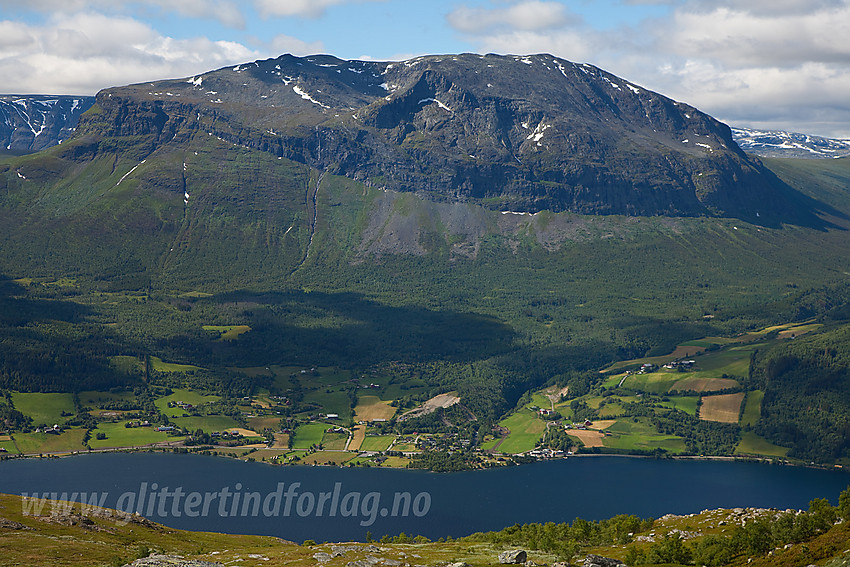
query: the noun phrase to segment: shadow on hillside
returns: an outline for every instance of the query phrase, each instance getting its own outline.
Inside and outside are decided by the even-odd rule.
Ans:
[[[380,362],[392,361],[419,363],[440,359],[459,362],[476,360],[508,352],[515,337],[513,329],[497,319],[475,314],[452,311],[436,311],[414,306],[391,306],[373,301],[358,293],[336,293],[289,291],[259,293],[247,291],[235,291],[196,301],[200,304],[210,302],[247,315],[252,331],[237,341],[193,341],[191,337],[175,337],[162,344],[196,360],[214,360],[222,364],[251,366],[268,364],[272,361],[329,365],[366,366]],[[187,349],[201,349],[191,354]]]
[[[764,173],[768,180],[771,189],[772,203],[763,203],[771,212],[765,215],[734,214],[730,216],[761,226],[772,228],[779,228],[783,225],[793,225],[821,231],[832,230],[847,230],[848,226],[842,226],[832,221],[850,221],[850,216],[843,212],[823,202],[806,195],[788,184],[777,176],[773,171],[764,166]]]
[[[0,274],[0,387],[23,391],[79,391],[88,389],[107,388],[128,382],[129,377],[118,375],[109,365],[106,357],[109,353],[134,352],[138,350],[126,345],[119,345],[114,337],[91,326],[89,320],[94,314],[90,307],[65,298],[59,293],[36,284],[39,290],[34,292]],[[44,293],[47,297],[39,297],[38,293]]]

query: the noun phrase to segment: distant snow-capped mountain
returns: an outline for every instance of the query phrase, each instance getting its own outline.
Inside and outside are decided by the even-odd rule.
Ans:
[[[74,131],[80,116],[94,104],[95,97],[85,96],[5,95],[0,95],[0,142],[3,150],[22,152],[38,151],[53,146],[70,137]]]
[[[809,158],[837,158],[850,155],[850,140],[833,139],[783,131],[760,130],[745,128],[738,128],[732,127],[733,138],[744,151],[765,157]]]

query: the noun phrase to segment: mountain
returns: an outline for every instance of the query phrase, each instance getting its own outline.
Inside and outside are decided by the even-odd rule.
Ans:
[[[599,214],[660,215],[724,215],[752,219],[786,215],[799,208],[782,197],[774,177],[757,161],[740,150],[727,126],[695,109],[586,64],[576,64],[549,55],[509,56],[463,54],[421,57],[401,62],[344,61],[330,56],[294,57],[289,55],[219,70],[185,79],[154,82],[105,90],[97,95],[97,112],[80,124],[84,136],[149,135],[160,145],[182,132],[203,131],[235,144],[263,151],[324,171],[395,191],[413,192],[436,201],[478,203],[492,209],[534,213],[543,210]]]
[[[497,420],[530,388],[557,380],[578,393],[596,385],[598,369],[616,360],[667,353],[683,341],[768,326],[796,317],[799,293],[844,281],[850,208],[850,160],[760,160],[741,152],[727,127],[699,111],[594,68],[547,56],[513,57],[468,55],[423,57],[404,62],[343,61],[329,56],[298,58],[289,55],[179,79],[109,89],[100,93],[71,138],[36,154],[0,157],[0,281],[0,323],[0,387],[46,391],[106,388],[138,378],[116,370],[116,360],[147,356],[199,369],[188,379],[212,388],[268,387],[263,376],[238,374],[232,369],[298,365],[346,368],[399,386],[392,395],[413,407],[425,395],[457,390],[475,416]],[[210,326],[251,328],[234,341],[213,341],[203,329]],[[146,363],[152,379],[175,385]]]
[[[794,158],[837,158],[850,156],[850,140],[832,139],[804,134],[770,130],[758,130],[746,128],[732,127],[732,134],[735,141],[744,151],[763,157]]]
[[[60,143],[73,135],[80,116],[92,106],[96,98],[88,96],[4,95],[0,95],[0,143],[6,151],[24,153],[42,150]]]

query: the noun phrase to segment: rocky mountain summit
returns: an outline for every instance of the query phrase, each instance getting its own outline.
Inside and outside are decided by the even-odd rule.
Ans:
[[[300,58],[289,55],[213,71],[198,76],[110,89],[98,93],[96,110],[82,119],[81,132],[91,137],[151,136],[153,144],[163,144],[189,132],[205,132],[237,145],[261,150],[328,172],[394,191],[414,192],[435,201],[478,203],[493,209],[527,212],[546,210],[592,214],[677,215],[731,214],[752,220],[790,207],[776,196],[776,179],[756,160],[746,155],[733,140],[729,127],[690,106],[670,99],[587,64],[577,64],[548,55],[512,56],[463,54],[419,57],[403,62],[347,61],[324,55]]]

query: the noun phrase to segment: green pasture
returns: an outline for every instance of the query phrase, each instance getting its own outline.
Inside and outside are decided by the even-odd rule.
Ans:
[[[704,378],[721,378],[724,373],[730,377],[748,377],[750,358],[751,354],[757,345],[744,345],[742,346],[731,346],[717,351],[705,353],[694,357],[699,371],[694,373]]]
[[[16,433],[14,437],[18,447],[22,453],[44,453],[61,452],[84,451],[85,449],[82,443],[86,430],[82,429],[70,429],[58,435],[42,433]]]
[[[11,396],[15,409],[32,418],[35,425],[46,425],[63,424],[68,418],[61,415],[63,411],[69,414],[76,414],[72,393],[24,393],[12,392]]]
[[[742,426],[754,426],[760,417],[761,415],[761,406],[764,396],[764,392],[760,390],[755,390],[747,393],[746,401],[740,424]]]
[[[668,401],[660,402],[661,406],[683,411],[691,415],[696,415],[699,396],[679,396],[675,397],[669,397]]]
[[[344,450],[349,437],[347,433],[333,432],[326,432],[322,439],[322,444],[325,450]]]
[[[78,394],[81,406],[88,407],[98,408],[105,404],[112,402],[136,402],[136,398],[133,392],[110,392],[88,391],[83,391]]]
[[[172,418],[171,422],[176,425],[190,431],[194,431],[200,429],[207,433],[218,432],[225,431],[241,427],[233,418],[226,416],[192,416],[190,417],[180,417]]]
[[[6,450],[6,454],[18,454],[18,450],[17,450],[13,441],[9,440],[7,441],[0,441],[0,447]]]
[[[674,384],[689,374],[663,369],[655,372],[641,374],[635,373],[626,378],[622,387],[637,391],[661,394],[667,393]]]
[[[128,447],[143,446],[165,441],[181,439],[178,437],[169,436],[164,432],[157,432],[155,427],[145,427],[127,428],[124,426],[125,422],[119,422],[115,423],[107,422],[98,423],[97,429],[93,430],[89,444],[92,448],[117,447]],[[106,434],[107,438],[99,441],[96,437],[97,433],[102,433]]]
[[[324,423],[311,423],[298,426],[294,433],[293,449],[308,449],[314,445],[319,445],[322,441],[326,431],[330,426]]]
[[[179,364],[166,362],[159,358],[151,355],[151,365],[153,370],[159,372],[172,372],[181,373],[200,369],[200,367],[193,365]]]
[[[316,390],[305,392],[303,400],[307,403],[314,403],[322,407],[324,411],[321,413],[336,413],[343,422],[347,422],[351,419],[352,411],[350,404],[350,400],[346,392],[338,389],[332,389],[327,393],[327,388],[323,387]]]
[[[205,395],[195,391],[186,389],[174,389],[172,394],[156,399],[155,404],[160,412],[170,417],[178,417],[186,413],[182,408],[176,407],[168,408],[169,402],[176,402],[180,401],[197,407],[209,403],[214,403],[221,400],[220,396],[212,395]]]
[[[388,449],[396,438],[394,435],[377,435],[373,436],[367,435],[363,441],[360,448],[361,451],[384,451]]]
[[[541,437],[546,428],[546,422],[538,418],[535,412],[523,408],[513,414],[500,422],[500,425],[509,429],[510,433],[498,450],[503,453],[522,453],[534,449],[537,442]]]
[[[778,446],[768,441],[752,432],[743,432],[741,440],[735,450],[735,454],[748,454],[781,457],[786,457],[789,450],[789,448]]]
[[[628,450],[652,450],[660,448],[676,454],[685,451],[686,447],[682,438],[676,436],[660,434],[652,426],[641,421],[635,422],[630,419],[621,419],[603,431],[612,435],[603,437],[603,443],[605,447]]]
[[[205,325],[201,327],[205,331],[219,332],[218,340],[236,340],[241,335],[251,331],[251,327],[247,325],[233,325],[227,326]]]
[[[247,421],[249,427],[248,428],[254,431],[261,432],[265,429],[270,429],[276,431],[280,429],[280,416],[269,416],[267,417],[262,417],[248,418]]]
[[[525,405],[526,408],[533,406],[543,409],[552,409],[552,403],[548,397],[543,393],[538,391],[533,393],[531,401]]]

